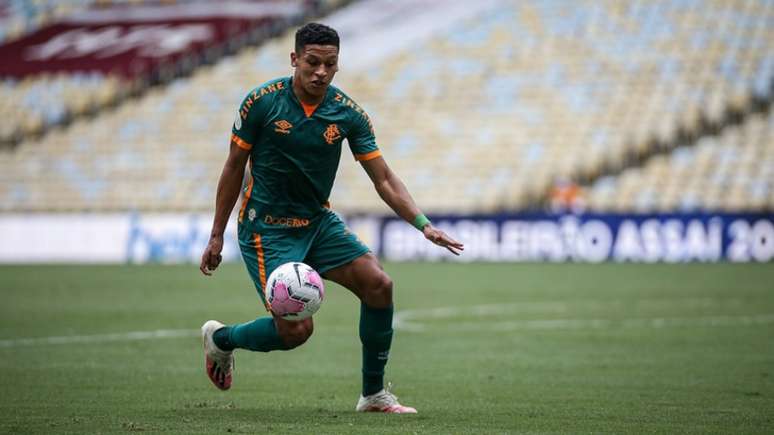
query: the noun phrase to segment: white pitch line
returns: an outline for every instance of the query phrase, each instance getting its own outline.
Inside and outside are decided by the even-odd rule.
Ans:
[[[457,322],[443,326],[443,331],[505,331],[528,330],[562,330],[629,328],[699,327],[752,326],[774,324],[774,313],[755,315],[721,315],[673,318],[578,319],[547,319],[504,321]],[[80,344],[198,337],[201,332],[197,329],[179,329],[173,330],[139,331],[92,335],[57,336],[0,340],[0,348],[8,348],[43,345]],[[428,327],[420,322],[424,319],[435,319],[452,318],[464,314],[483,317],[493,314],[502,314],[513,311],[516,306],[524,307],[524,305],[480,305],[465,307],[444,307],[422,310],[407,310],[396,312],[393,323],[393,328],[405,331],[420,332],[427,331]],[[556,310],[558,306],[547,303],[542,307]]]
[[[615,309],[619,307],[654,308],[670,308],[676,305],[686,308],[701,308],[741,306],[743,302],[741,299],[687,298],[683,299],[643,299],[635,301],[611,300],[600,301],[596,300],[564,301],[526,302],[499,304],[487,304],[459,307],[442,307],[402,310],[394,314],[397,320],[418,319],[441,319],[458,316],[480,316],[499,315],[512,313],[555,314],[565,313],[578,309]]]
[[[459,321],[442,326],[444,331],[475,331],[480,330],[495,331],[577,329],[644,328],[684,327],[688,326],[710,326],[708,327],[762,325],[774,323],[774,314],[746,315],[720,315],[668,318],[578,319],[559,318],[555,319],[511,320],[489,321],[485,319],[478,321]],[[428,330],[429,326],[422,321],[432,319],[449,319],[474,316],[483,318],[492,315],[496,315],[537,312],[558,314],[569,310],[570,305],[560,302],[505,304],[496,304],[461,307],[441,307],[426,309],[396,311],[393,323],[393,328],[406,331],[421,332]],[[683,300],[693,307],[703,307],[738,302],[734,300],[724,301],[701,298]],[[601,302],[587,301],[575,305],[586,307],[613,307],[617,305],[617,301]],[[651,305],[658,301],[644,300],[636,302],[645,305]]]
[[[136,331],[132,332],[90,335],[57,336],[30,338],[12,339],[0,340],[0,348],[8,348],[25,346],[48,345],[71,344],[86,344],[110,342],[131,341],[155,339],[162,339],[190,337],[194,337],[200,334],[199,330],[180,329],[174,330]]]
[[[774,314],[763,314],[761,315],[742,315],[734,316],[722,315],[685,318],[646,318],[610,319],[564,319],[512,321],[505,321],[489,323],[483,322],[460,322],[445,326],[443,330],[464,331],[495,331],[499,332],[525,330],[567,330],[633,328],[652,328],[689,327],[714,327],[766,325],[774,323]]]

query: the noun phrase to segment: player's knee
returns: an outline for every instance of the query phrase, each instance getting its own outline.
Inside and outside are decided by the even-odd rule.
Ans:
[[[364,301],[368,306],[376,308],[386,308],[392,304],[392,300],[393,282],[387,274],[381,271],[372,281],[365,292],[365,296]]]
[[[307,341],[312,334],[314,328],[311,318],[296,322],[292,322],[292,325],[282,329],[280,335],[284,343],[288,349],[292,349],[302,345]]]

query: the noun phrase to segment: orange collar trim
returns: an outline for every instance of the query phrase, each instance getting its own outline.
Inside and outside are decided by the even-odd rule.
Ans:
[[[320,104],[310,105],[303,103],[305,102],[300,102],[303,109],[307,118],[311,116],[319,105]]]

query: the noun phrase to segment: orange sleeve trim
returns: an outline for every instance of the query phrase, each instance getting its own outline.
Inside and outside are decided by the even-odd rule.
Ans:
[[[252,145],[243,140],[234,134],[232,133],[231,137],[231,141],[241,148],[248,151],[252,149]]]
[[[382,155],[381,151],[377,149],[377,150],[364,154],[354,154],[355,160],[358,161],[366,161],[374,159],[382,156]]]

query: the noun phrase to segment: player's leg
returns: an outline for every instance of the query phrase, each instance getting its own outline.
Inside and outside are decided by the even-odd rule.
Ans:
[[[392,281],[383,270],[376,257],[349,231],[335,214],[330,213],[308,254],[306,261],[326,278],[340,284],[354,293],[361,301],[359,333],[362,345],[363,385],[361,400],[357,408],[360,411],[403,412],[417,412],[412,408],[401,406],[390,392],[384,390],[384,371],[388,358],[393,335],[392,324],[393,311],[392,298]]]
[[[256,319],[252,321],[222,328],[215,332],[213,338],[216,345],[223,350],[245,349],[253,351],[266,352],[277,350],[288,350],[303,344],[313,332],[313,322],[311,318],[295,322],[268,315]],[[265,289],[267,278],[276,267],[290,261],[295,261],[304,256],[308,242],[304,241],[305,237],[290,237],[284,232],[276,230],[265,230],[260,233],[248,231],[248,228],[243,226],[240,230],[240,247],[247,270],[254,283],[257,293],[268,312],[269,307],[266,302]],[[311,231],[306,231],[310,234],[306,238],[312,239]]]
[[[220,327],[213,335],[213,339],[218,348],[227,351],[242,349],[261,352],[268,352],[276,350],[289,350],[299,346],[306,342],[313,332],[313,323],[312,318],[296,321],[285,320],[276,316],[265,316],[246,323]]]
[[[384,371],[389,355],[393,335],[392,322],[393,313],[392,296],[392,281],[382,269],[374,255],[367,253],[346,264],[327,271],[322,276],[341,285],[353,292],[361,300],[360,313],[359,334],[362,345],[362,373],[363,377],[362,392],[364,397],[381,391],[384,387]]]
[[[238,348],[262,352],[269,352],[275,350],[289,350],[299,346],[305,342],[313,332],[313,323],[311,318],[295,322],[271,316],[264,316],[249,322],[228,326],[211,319],[202,326],[202,334],[205,351],[205,363],[208,376],[215,386],[223,390],[229,389],[232,382],[232,373],[234,365],[233,351]]]
[[[205,359],[208,376],[215,386],[224,390],[230,388],[233,368],[233,350],[244,349],[261,352],[292,349],[304,343],[314,331],[312,318],[297,322],[287,321],[271,315],[267,315],[248,322],[227,326],[212,320],[205,323],[202,328],[202,334],[205,347]],[[299,244],[277,233],[251,233],[246,227],[240,226],[239,237],[240,248],[248,272],[263,303],[267,308],[264,290],[268,274],[276,267],[286,262],[303,257],[304,250],[299,250]]]

